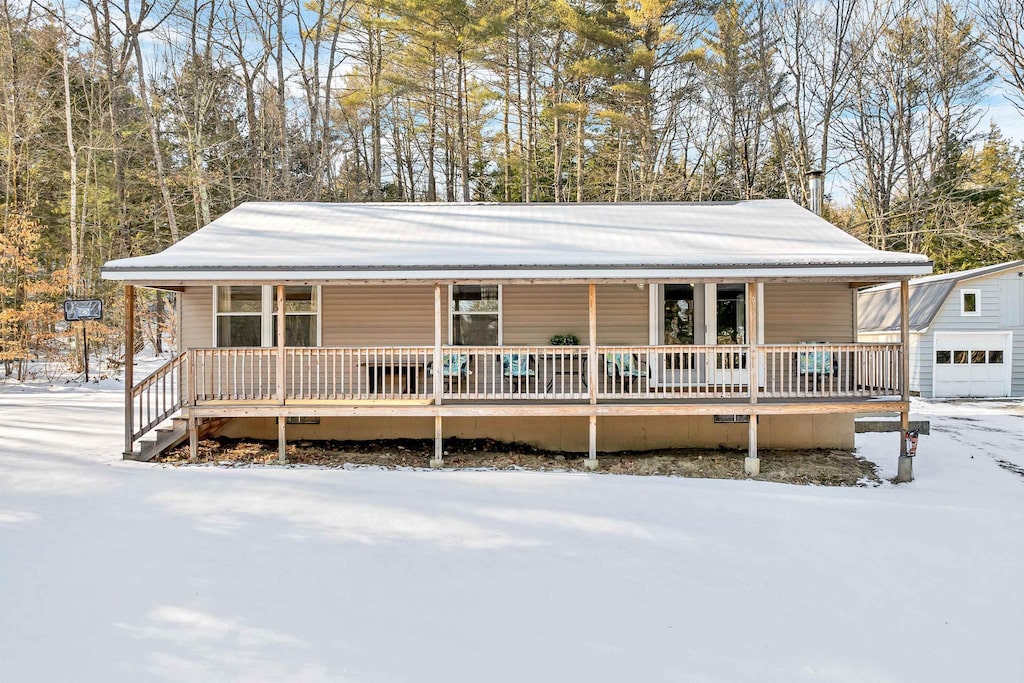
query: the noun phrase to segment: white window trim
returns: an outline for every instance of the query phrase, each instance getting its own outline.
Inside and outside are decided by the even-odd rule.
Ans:
[[[447,321],[448,325],[447,336],[447,345],[454,345],[453,341],[454,327],[453,323],[455,314],[464,315],[494,315],[494,312],[455,312],[453,294],[454,285],[448,285]],[[498,335],[497,346],[503,346],[503,284],[497,284],[498,292]],[[472,285],[473,283],[462,283]]]
[[[277,312],[275,304],[275,285],[261,285],[261,310],[259,314],[261,318],[261,347],[268,348],[276,346],[276,341],[273,337],[273,320]],[[211,344],[212,348],[218,348],[218,318],[224,316],[233,316],[258,315],[254,312],[218,312],[218,287],[228,287],[232,285],[213,285],[212,290],[212,321]],[[322,325],[323,321],[322,310],[323,298],[322,285],[313,285],[316,301],[316,312],[293,312],[285,315],[315,315],[317,319],[316,332],[316,347],[322,346]]]
[[[664,283],[653,283],[648,286],[650,290],[648,311],[649,345],[663,345],[662,330],[662,314]],[[715,304],[717,293],[717,284],[711,283],[693,283],[695,288],[704,287],[704,309],[703,314],[704,344],[717,344],[717,328],[713,321],[716,314]],[[757,299],[757,326],[755,344],[764,344],[764,284],[759,282],[756,287]],[[727,284],[747,284],[745,283],[723,283]]]
[[[976,317],[981,316],[981,290],[977,289],[960,289],[960,315],[966,317]],[[975,298],[975,311],[965,311],[965,300],[967,294],[973,294]]]

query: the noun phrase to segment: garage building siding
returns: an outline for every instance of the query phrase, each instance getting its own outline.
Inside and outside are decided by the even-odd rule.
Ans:
[[[922,380],[922,396],[934,397],[934,337],[936,332],[1012,332],[1012,358],[1006,357],[1003,362],[1012,363],[1011,396],[1024,396],[1024,289],[1024,279],[1016,269],[977,279],[962,281],[952,290],[936,315],[926,334],[921,335],[921,342],[927,341],[927,347],[922,342],[917,359],[912,354],[912,364],[920,363],[920,373]],[[976,316],[961,315],[961,294],[963,290],[978,291],[981,315]]]

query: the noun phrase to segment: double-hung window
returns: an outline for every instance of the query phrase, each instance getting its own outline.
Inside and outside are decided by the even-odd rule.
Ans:
[[[275,288],[269,285],[257,286],[215,286],[214,301],[215,311],[214,344],[218,347],[268,347],[275,346],[277,325]],[[319,346],[320,294],[318,286],[285,286],[285,346]]]
[[[265,345],[263,325],[266,305],[263,286],[217,286],[215,300],[216,312],[215,347],[256,347]]]
[[[449,338],[454,345],[497,346],[501,344],[501,285],[451,285],[450,290],[450,301]]]

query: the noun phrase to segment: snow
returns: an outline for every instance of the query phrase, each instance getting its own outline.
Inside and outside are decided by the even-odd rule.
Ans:
[[[699,272],[708,277],[706,269],[735,273],[739,268],[746,278],[759,271],[777,275],[780,266],[788,277],[813,274],[923,275],[931,272],[931,264],[925,256],[876,250],[789,200],[755,200],[740,202],[702,203],[600,204],[375,203],[246,202],[160,253],[107,262],[102,276],[117,280],[277,280],[272,273],[289,273],[293,279],[360,279],[385,277],[389,279],[426,278],[437,272],[473,273],[473,279],[487,279],[481,273],[523,272],[528,277],[584,277],[583,273],[599,273],[606,277],[646,277],[664,272]]]
[[[171,467],[121,461],[121,393],[114,382],[97,386],[0,386],[0,679],[12,683],[62,681],[387,681],[957,681],[1024,681],[1024,581],[1024,477],[996,463],[997,459],[1024,465],[1024,406],[1019,402],[915,403],[914,412],[932,420],[933,436],[922,437],[913,484],[857,488],[806,487],[756,482],[515,471],[441,471],[360,469]],[[858,435],[861,452],[893,473],[896,434]]]

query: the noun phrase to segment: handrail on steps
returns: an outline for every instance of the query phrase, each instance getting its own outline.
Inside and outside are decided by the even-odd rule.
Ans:
[[[187,403],[189,379],[187,358],[188,352],[182,351],[133,387],[130,393],[131,409],[129,413],[131,422],[125,426],[126,435],[129,446],[171,416]]]

